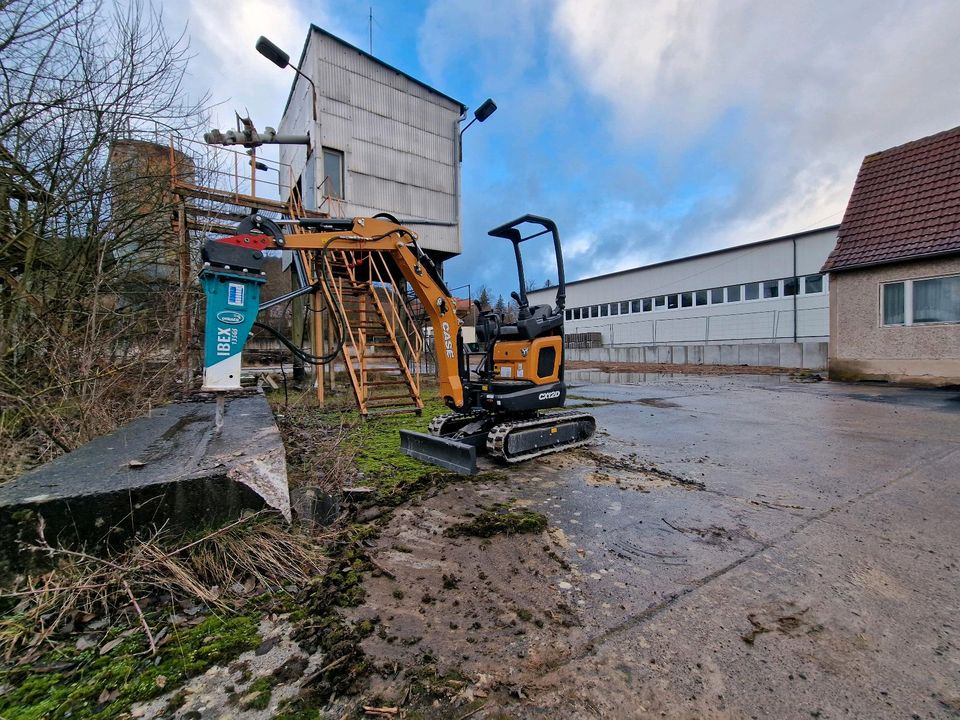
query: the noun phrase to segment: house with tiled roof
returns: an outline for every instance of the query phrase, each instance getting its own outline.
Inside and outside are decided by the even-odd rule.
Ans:
[[[939,385],[960,383],[960,127],[946,131],[864,157],[838,235],[837,243],[822,269],[830,274],[830,338],[828,367],[831,380],[882,380]]]

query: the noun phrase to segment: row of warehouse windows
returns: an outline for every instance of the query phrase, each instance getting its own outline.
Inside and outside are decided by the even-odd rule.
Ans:
[[[933,323],[960,323],[960,275],[949,276],[892,282],[882,284],[881,307],[881,323],[885,326],[898,326]]]
[[[662,295],[610,303],[567,309],[566,320],[573,320],[622,315],[692,307],[724,304],[803,295],[821,294],[824,290],[823,274],[758,282]]]

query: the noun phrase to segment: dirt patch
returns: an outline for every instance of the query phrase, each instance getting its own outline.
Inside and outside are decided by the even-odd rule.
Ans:
[[[374,671],[366,697],[376,706],[434,709],[424,717],[458,717],[479,707],[491,707],[526,697],[523,687],[545,669],[568,657],[574,647],[583,642],[581,616],[572,586],[573,573],[566,557],[570,546],[559,532],[546,533],[546,518],[510,502],[510,487],[500,483],[477,481],[446,487],[433,497],[398,508],[368,551],[378,568],[365,581],[366,603],[346,614],[354,625],[378,618],[375,632],[360,643]],[[476,515],[464,524],[464,511],[476,510]]]
[[[742,640],[749,645],[754,645],[758,636],[769,633],[778,633],[785,636],[793,637],[820,632],[824,626],[811,620],[809,613],[809,608],[800,609],[793,603],[786,604],[762,609],[747,615],[747,619],[751,626],[750,630],[741,635]]]
[[[770,375],[777,375],[790,373],[798,369],[792,368],[769,367],[738,365],[702,365],[659,363],[635,363],[592,361],[566,361],[565,368],[573,370],[600,370],[606,372],[629,372],[697,375],[708,375],[713,376],[739,374]]]
[[[699,490],[705,489],[705,484],[701,481],[681,476],[645,462],[635,453],[620,457],[608,455],[591,448],[582,448],[567,454],[576,453],[581,460],[593,464],[595,469],[586,473],[585,480],[593,486],[614,486],[622,489],[643,492],[669,487],[680,487]]]

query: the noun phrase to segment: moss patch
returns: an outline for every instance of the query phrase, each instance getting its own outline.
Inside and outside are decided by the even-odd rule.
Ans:
[[[241,710],[265,710],[269,704],[271,698],[273,685],[275,681],[272,677],[261,677],[252,682],[245,692],[245,702],[241,703]]]
[[[449,537],[469,536],[485,538],[489,538],[499,534],[508,534],[541,533],[547,528],[548,520],[544,514],[528,510],[514,510],[505,505],[491,509],[485,510],[467,522],[455,524],[446,530],[444,534]]]
[[[72,653],[56,652],[38,662],[35,666],[64,668],[58,672],[38,673],[30,667],[0,671],[0,683],[13,686],[0,697],[0,716],[7,720],[38,720],[42,718],[112,718],[128,710],[133,703],[151,699],[216,665],[221,664],[259,646],[261,640],[257,633],[259,618],[252,616],[221,618],[212,616],[193,628],[177,631],[174,641],[163,648],[158,658],[150,655],[145,638],[134,634],[106,656],[98,656],[96,649]]]

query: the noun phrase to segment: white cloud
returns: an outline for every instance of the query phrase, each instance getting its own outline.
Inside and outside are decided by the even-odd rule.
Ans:
[[[219,104],[213,111],[212,121],[223,128],[234,127],[234,109],[243,114],[248,109],[258,127],[277,126],[294,76],[290,69],[281,70],[257,53],[254,46],[259,35],[265,35],[290,54],[292,63],[297,63],[310,22],[293,0],[239,0],[226,6],[195,0],[168,0],[164,5],[164,16],[169,29],[178,31],[186,26],[195,58],[191,63],[185,83],[198,94],[209,91],[212,102]],[[312,13],[314,21],[322,23],[327,14],[322,7]]]
[[[862,155],[960,124],[960,91],[955,81],[955,69],[960,63],[960,4],[949,0],[925,2],[847,0],[841,3],[780,3],[740,0],[673,0],[658,2],[561,0],[554,15],[553,30],[559,43],[569,49],[571,62],[583,84],[612,107],[617,135],[625,143],[656,143],[669,163],[706,137],[731,112],[740,124],[726,146],[711,150],[727,158],[737,177],[731,201],[688,218],[677,230],[699,234],[701,245],[718,246],[840,221]]]

